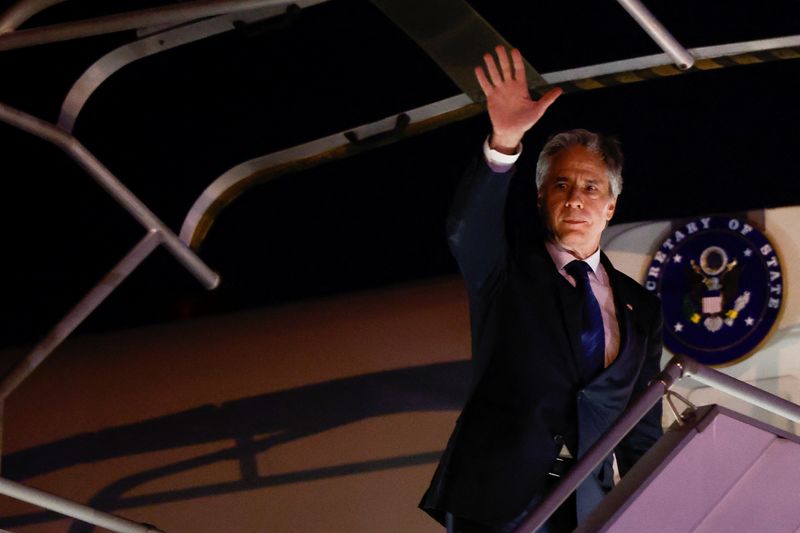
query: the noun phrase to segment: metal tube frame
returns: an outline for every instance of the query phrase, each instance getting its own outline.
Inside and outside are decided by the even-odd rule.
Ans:
[[[0,383],[0,436],[3,422],[2,411],[3,402],[64,340],[67,336],[95,310],[108,296],[159,244],[163,244],[197,279],[209,289],[216,288],[220,278],[164,224],[74,137],[53,125],[24,113],[0,102],[0,120],[43,139],[59,147],[78,163],[149,232],[78,304],[77,304],[23,360],[18,363]]]
[[[73,136],[55,126],[0,102],[0,120],[51,143],[60,148],[86,171],[148,231],[144,238],[100,281],[0,383],[0,447],[2,443],[3,412],[6,398],[40,365],[158,246],[162,244],[209,290],[219,285],[219,277],[128,189],[87,149]],[[158,528],[129,521],[0,477],[0,493],[114,531],[137,533],[158,532]]]
[[[19,0],[18,2],[6,10],[0,17],[0,35],[16,30],[21,25],[33,16],[46,9],[54,5],[64,2],[66,0]]]
[[[214,272],[192,251],[128,189],[94,156],[76,138],[55,126],[4,104],[0,103],[0,120],[43,139],[59,147],[85,170],[124,208],[147,230],[158,232],[164,245],[176,259],[204,285],[209,289],[216,288],[219,282],[219,276]]]
[[[0,493],[19,500],[24,501],[43,508],[119,533],[164,533],[153,525],[142,524],[101,511],[92,508],[40,490],[32,488],[4,478],[0,478]]]
[[[277,5],[288,5],[291,0],[196,0],[191,2],[118,14],[79,21],[53,25],[25,30],[0,33],[0,51],[32,46],[141,28],[175,25],[207,17]],[[617,0],[622,6],[666,53],[670,55],[681,70],[692,67],[694,58],[668,31],[639,0]]]
[[[652,382],[642,395],[634,401],[631,405],[610,428],[567,473],[555,487],[515,530],[515,533],[531,533],[537,531],[556,510],[583,481],[613,450],[624,437],[661,398],[676,381],[684,377],[690,377],[748,402],[800,423],[800,406],[701,364],[686,356],[675,356]]]
[[[681,45],[647,8],[640,0],[616,0],[628,13],[656,43],[663,51],[669,55],[680,69],[686,70],[692,67],[695,59],[689,51]]]
[[[4,51],[21,48],[119,32],[143,28],[175,25],[200,19],[230,13],[247,11],[271,6],[291,4],[291,0],[195,0],[172,5],[129,12],[72,22],[16,31],[0,35],[0,51]]]
[[[39,342],[27,356],[13,368],[11,372],[0,382],[0,406],[8,397],[97,307],[157,248],[161,241],[160,235],[156,231],[151,231],[93,288],[80,301],[61,321],[54,326],[41,342]],[[4,419],[0,411],[0,422]]]
[[[149,34],[109,52],[89,67],[73,85],[62,104],[57,126],[70,133],[81,110],[96,89],[118,70],[138,60],[209,37],[235,29],[235,22],[253,22],[265,20],[285,14],[287,9],[283,6],[271,6],[266,8],[240,13],[222,15]],[[330,0],[294,0],[293,5],[303,9],[329,1]]]

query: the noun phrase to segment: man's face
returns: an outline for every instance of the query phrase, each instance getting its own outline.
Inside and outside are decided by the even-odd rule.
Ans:
[[[580,145],[574,145],[559,152],[551,160],[548,172],[539,191],[538,204],[555,243],[578,258],[586,258],[598,250],[601,234],[607,223],[612,218],[617,200],[612,196],[606,167],[600,155]]]

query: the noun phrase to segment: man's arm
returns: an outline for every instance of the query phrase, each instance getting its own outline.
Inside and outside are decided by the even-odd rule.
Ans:
[[[468,170],[460,186],[448,219],[448,237],[451,248],[459,264],[471,294],[475,293],[481,289],[500,263],[506,249],[504,211],[507,193],[512,172],[493,172],[481,155]],[[531,97],[528,89],[521,53],[515,49],[511,51],[511,62],[504,47],[498,46],[496,50],[498,62],[490,52],[484,55],[486,73],[480,65],[475,68],[475,75],[486,97],[492,132],[489,142],[490,148],[509,155],[517,153],[523,135],[539,120],[546,110],[561,93],[560,88],[552,89],[536,102]]]

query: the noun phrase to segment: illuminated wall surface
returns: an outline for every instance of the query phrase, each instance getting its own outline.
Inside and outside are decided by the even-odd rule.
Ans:
[[[172,532],[442,531],[416,507],[452,428],[469,384],[469,339],[466,297],[459,278],[448,279],[233,315],[73,339],[55,353],[7,402],[5,412],[3,473],[10,478]],[[766,232],[779,248],[786,278],[785,307],[771,340],[759,354],[723,370],[796,402],[800,399],[800,371],[795,338],[800,315],[792,266],[800,262],[800,238],[794,230],[800,220],[800,207],[766,211]],[[604,246],[617,267],[642,280],[651,252],[670,230],[669,222],[611,227]],[[0,527],[20,532],[91,531],[87,527],[3,497],[0,501]],[[797,433],[796,427],[723,398],[716,392],[685,382],[677,388],[696,403],[719,402]],[[19,358],[24,349],[0,355]]]
[[[798,335],[800,329],[800,300],[797,296],[797,266],[800,262],[800,237],[796,230],[800,221],[800,207],[790,207],[762,211],[754,214],[757,219],[763,216],[763,230],[775,246],[783,268],[783,307],[771,335],[763,346],[752,356],[730,366],[720,368],[723,372],[796,403],[800,403],[800,360],[798,356]],[[644,280],[650,263],[651,255],[671,232],[672,222],[631,224],[610,227],[606,233],[603,245],[616,267],[638,280]],[[791,422],[688,379],[679,382],[673,389],[698,405],[717,403],[766,422],[781,429],[800,435],[800,425]],[[669,409],[665,409],[665,426],[672,422]],[[661,364],[664,365],[672,355],[666,352]]]

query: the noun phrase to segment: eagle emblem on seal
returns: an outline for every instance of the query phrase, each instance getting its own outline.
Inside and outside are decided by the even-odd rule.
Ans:
[[[691,259],[686,270],[689,277],[687,283],[692,289],[684,296],[684,310],[687,320],[694,324],[701,323],[710,332],[720,331],[725,325],[732,327],[740,313],[750,301],[750,291],[739,292],[738,281],[742,266],[737,259],[729,259],[726,251],[718,246],[711,246],[703,250],[698,260]]]

